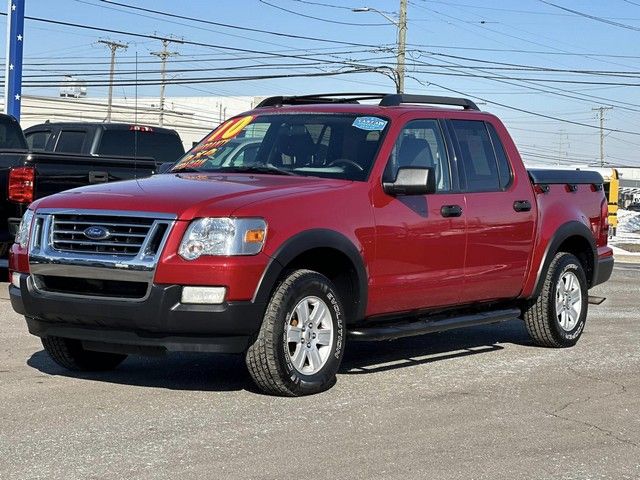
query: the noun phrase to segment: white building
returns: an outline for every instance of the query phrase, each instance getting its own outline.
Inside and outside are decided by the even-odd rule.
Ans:
[[[198,141],[224,120],[254,107],[263,97],[209,97],[167,97],[165,101],[163,126],[178,131],[186,149],[190,148],[194,142]],[[102,98],[47,97],[26,95],[22,97],[21,124],[24,130],[30,126],[48,121],[53,122],[76,122],[80,121],[93,122],[104,122],[107,116],[107,100]],[[159,126],[159,100],[156,96],[142,98],[113,98],[111,122],[135,123],[142,125]]]

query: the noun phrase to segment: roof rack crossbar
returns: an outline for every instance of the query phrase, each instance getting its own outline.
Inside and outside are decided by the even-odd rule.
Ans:
[[[397,106],[403,104],[426,104],[439,105],[458,106],[462,107],[466,110],[479,110],[478,106],[471,100],[464,98],[437,96],[402,94],[366,93],[323,93],[321,94],[316,94],[297,96],[275,96],[266,98],[259,103],[255,108],[289,105],[296,105],[350,103],[358,103],[362,100],[380,100],[379,106]]]
[[[460,106],[467,110],[479,110],[478,106],[471,100],[464,98],[437,96],[416,95],[406,94],[390,94],[383,97],[379,105],[382,106],[397,106],[401,104],[412,103],[424,104],[443,105]]]
[[[287,105],[299,105],[329,103],[358,103],[359,100],[372,100],[384,98],[388,94],[380,93],[324,93],[322,94],[316,94],[297,96],[275,96],[266,98],[259,103],[256,108],[276,106]]]

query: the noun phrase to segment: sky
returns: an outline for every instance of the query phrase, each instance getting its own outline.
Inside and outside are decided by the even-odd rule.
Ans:
[[[26,20],[24,35],[24,95],[58,95],[57,87],[66,73],[88,81],[88,97],[106,97],[110,50],[97,41],[107,39],[127,43],[128,49],[117,51],[116,82],[113,95],[133,97],[136,62],[139,81],[159,82],[159,58],[150,54],[161,50],[161,41],[144,35],[175,38],[169,45],[168,77],[175,83],[167,86],[166,96],[250,96],[307,94],[317,92],[394,92],[395,86],[388,74],[395,65],[396,19],[400,0],[184,0],[180,2],[164,0],[26,0],[26,15],[45,21]],[[640,0],[409,0],[408,12],[406,93],[470,97],[482,108],[499,116],[506,124],[527,162],[570,166],[600,161],[600,134],[597,107],[614,106],[605,112],[605,161],[612,165],[640,165]],[[234,26],[221,26],[131,9],[122,4]],[[159,96],[159,85],[138,86],[138,96]],[[292,78],[246,79],[266,75],[297,75]],[[357,7],[369,7],[385,14],[374,12],[352,12]],[[79,28],[50,22],[69,22],[90,28]],[[5,36],[0,34],[4,62]],[[278,36],[253,30],[274,31]],[[121,32],[103,32],[99,28]]]

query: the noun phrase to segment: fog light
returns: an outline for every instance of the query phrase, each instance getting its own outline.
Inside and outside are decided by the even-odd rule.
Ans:
[[[226,291],[226,287],[199,287],[185,286],[182,290],[181,304],[220,304],[224,302]]]
[[[11,284],[16,287],[19,288],[20,288],[20,282],[21,274],[18,272],[12,272],[11,280]]]

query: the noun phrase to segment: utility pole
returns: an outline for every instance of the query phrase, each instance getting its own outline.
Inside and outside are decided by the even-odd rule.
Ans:
[[[168,58],[174,56],[178,55],[178,52],[173,52],[168,50],[168,46],[171,41],[167,39],[161,40],[163,47],[161,51],[157,52],[151,52],[151,54],[156,56],[161,59],[161,78],[160,95],[159,118],[159,126],[162,127],[164,118],[165,90],[166,76],[166,63]]]
[[[394,72],[394,81],[397,93],[404,93],[405,75],[406,51],[407,17],[407,0],[400,0],[400,10],[399,15],[395,13],[390,14],[394,17],[397,15],[397,19],[380,10],[370,7],[364,7],[352,8],[351,10],[356,13],[367,12],[375,12],[382,16],[393,25],[397,27],[397,63]]]
[[[111,50],[110,69],[109,85],[108,94],[108,98],[107,113],[106,122],[111,122],[112,109],[113,91],[113,87],[115,67],[115,61],[116,51],[119,49],[127,49],[128,47],[126,44],[114,41],[104,40],[98,40],[98,43],[101,43],[107,46]]]
[[[561,128],[558,132],[559,136],[558,154],[558,158],[556,162],[557,165],[560,165],[560,160],[564,160],[563,141],[563,137],[567,137],[567,141],[568,139],[568,135],[566,134],[566,130],[562,129]]]
[[[603,167],[605,163],[604,158],[605,157],[604,152],[604,131],[605,111],[614,109],[611,107],[606,107],[602,106],[600,107],[591,109],[594,111],[597,111],[598,113],[600,125],[600,166]]]
[[[407,0],[400,0],[400,7],[398,29],[398,37],[397,68],[397,74],[398,78],[397,83],[397,93],[404,93],[405,75],[406,47],[407,21]]]

